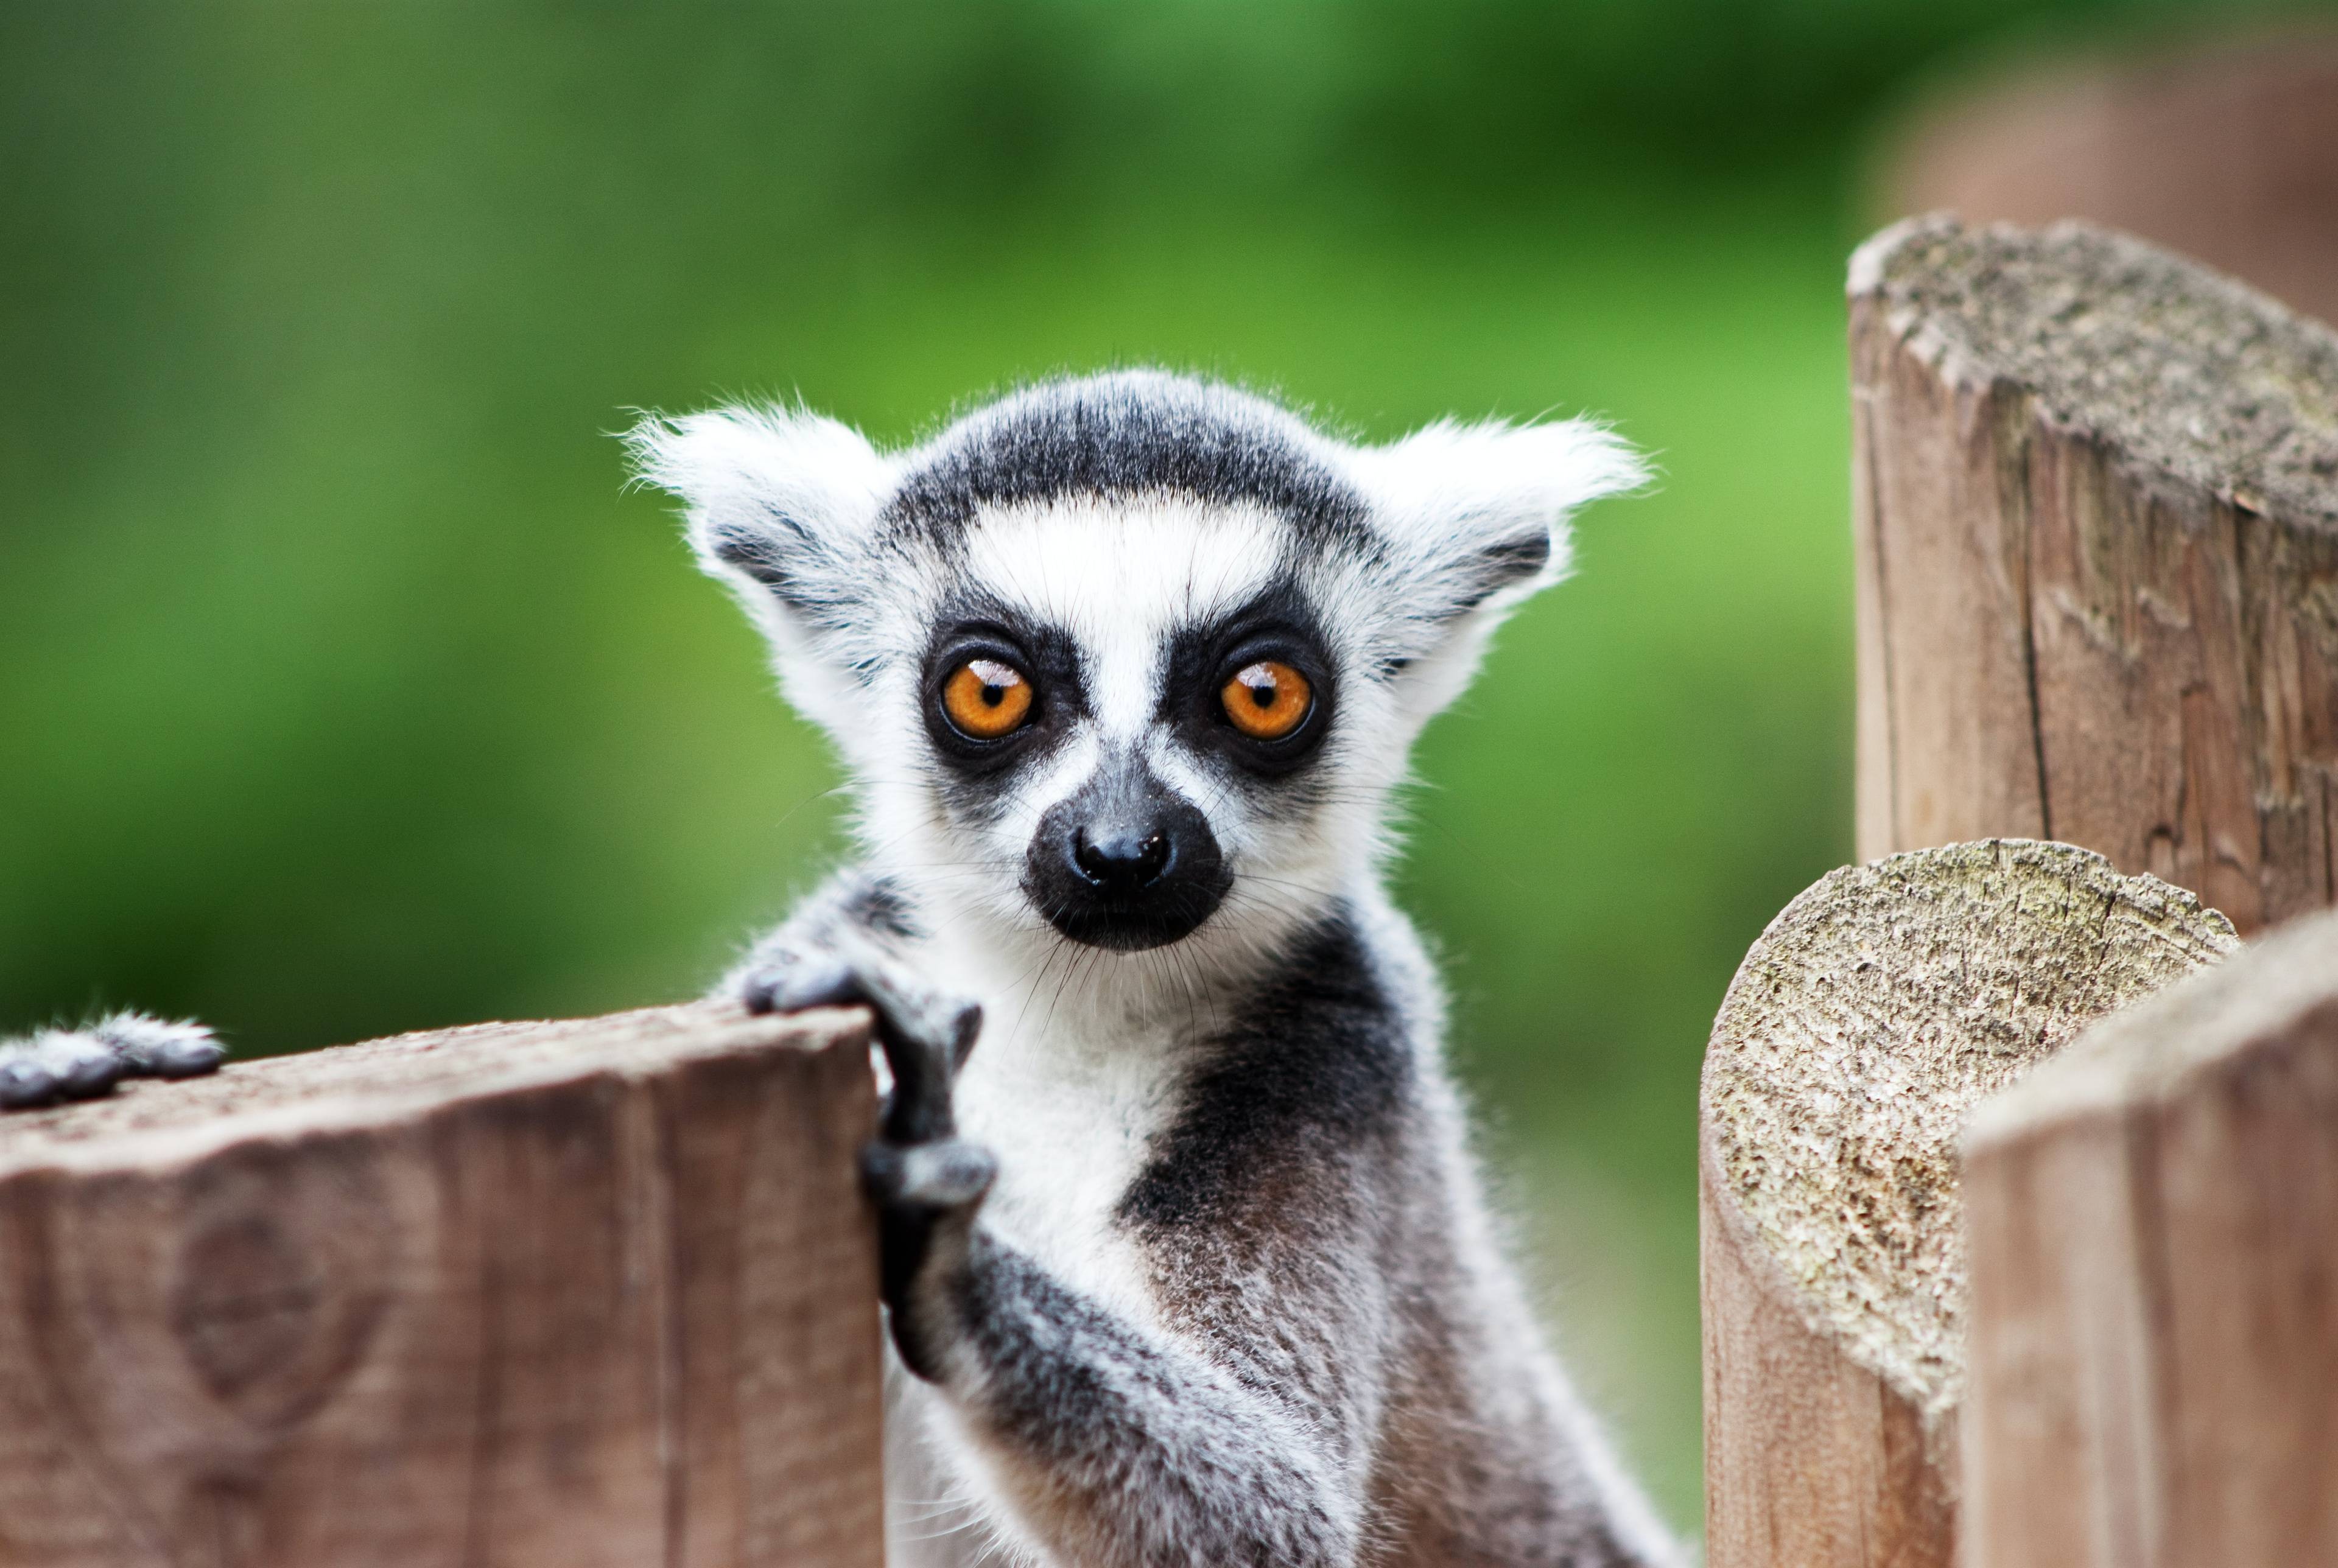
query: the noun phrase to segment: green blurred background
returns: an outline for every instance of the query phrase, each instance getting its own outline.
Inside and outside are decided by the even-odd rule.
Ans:
[[[1914,83],[2043,33],[2078,39],[2242,25],[2267,9],[2114,0],[883,0],[852,6],[7,5],[0,28],[0,1022],[30,1023],[116,1001],[202,1015],[260,1053],[480,1018],[586,1013],[690,995],[839,850],[830,760],[773,699],[748,628],[691,565],[658,497],[625,491],[616,443],[632,408],[794,392],[882,437],[905,440],[984,388],[1053,370],[1160,360],[1267,386],[1383,438],[1437,416],[1596,411],[1661,457],[1662,487],[1583,518],[1577,577],[1521,614],[1473,694],[1428,736],[1402,897],[1442,943],[1459,999],[1457,1051],[1494,1127],[1489,1147],[1580,1375],[1675,1521],[1697,1516],[1693,1085],[1704,1030],[1738,956],[1783,901],[1850,853],[1850,598],[1841,280],[1875,127]]]

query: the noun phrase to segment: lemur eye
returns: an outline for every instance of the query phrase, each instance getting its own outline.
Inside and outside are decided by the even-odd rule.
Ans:
[[[944,710],[951,724],[965,735],[977,740],[997,740],[1017,730],[1027,720],[1033,705],[1033,688],[1022,673],[1008,664],[990,658],[976,657],[960,665],[948,678],[942,693]]]
[[[1307,679],[1292,667],[1279,661],[1266,660],[1248,665],[1233,676],[1222,689],[1221,699],[1229,720],[1245,735],[1260,740],[1277,740],[1292,733],[1306,718],[1311,707],[1311,691]]]

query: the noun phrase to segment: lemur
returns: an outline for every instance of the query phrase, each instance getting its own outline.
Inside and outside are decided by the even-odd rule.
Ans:
[[[1435,425],[1388,446],[1350,445],[1257,395],[1159,372],[1132,371],[1040,384],[975,410],[919,446],[889,454],[835,420],[775,406],[644,419],[630,436],[640,475],[681,498],[695,553],[763,631],[787,696],[830,735],[850,775],[861,855],[752,948],[718,989],[759,1012],[853,1000],[872,1005],[890,1091],[863,1171],[880,1213],[881,1294],[894,1352],[887,1409],[889,1561],[899,1567],[988,1560],[1112,1567],[1675,1563],[1675,1551],[1544,1349],[1490,1216],[1441,1049],[1445,1004],[1421,941],[1382,888],[1392,807],[1415,736],[1468,682],[1498,622],[1565,568],[1569,512],[1641,480],[1633,452],[1591,423]]]

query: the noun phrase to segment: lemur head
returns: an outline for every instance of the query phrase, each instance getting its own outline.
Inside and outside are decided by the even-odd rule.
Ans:
[[[1021,937],[1128,953],[1177,943],[1226,956],[1272,941],[1350,887],[1378,857],[1389,799],[1420,727],[1466,685],[1490,631],[1513,605],[1564,571],[1567,514],[1584,501],[1635,485],[1642,471],[1628,448],[1594,425],[1436,425],[1386,446],[1348,445],[1267,400],[1223,386],[1143,370],[1042,384],[977,409],[919,446],[886,454],[836,421],[780,407],[735,408],[641,424],[632,437],[642,474],[687,503],[690,537],[708,572],[730,584],[769,638],[788,696],[830,734],[853,774],[871,864],[941,911]]]

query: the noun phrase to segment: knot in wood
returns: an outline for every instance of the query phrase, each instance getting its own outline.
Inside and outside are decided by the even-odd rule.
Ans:
[[[390,1301],[390,1259],[400,1250],[394,1205],[378,1175],[360,1156],[317,1161],[296,1177],[280,1151],[229,1155],[191,1191],[171,1270],[167,1314],[172,1331],[205,1390],[255,1427],[278,1428],[301,1422],[322,1405],[363,1357]]]
[[[232,1405],[270,1370],[296,1361],[315,1334],[326,1286],[320,1261],[313,1251],[269,1216],[249,1213],[226,1217],[188,1236],[182,1248],[171,1308],[172,1325],[206,1386],[221,1399]]]

